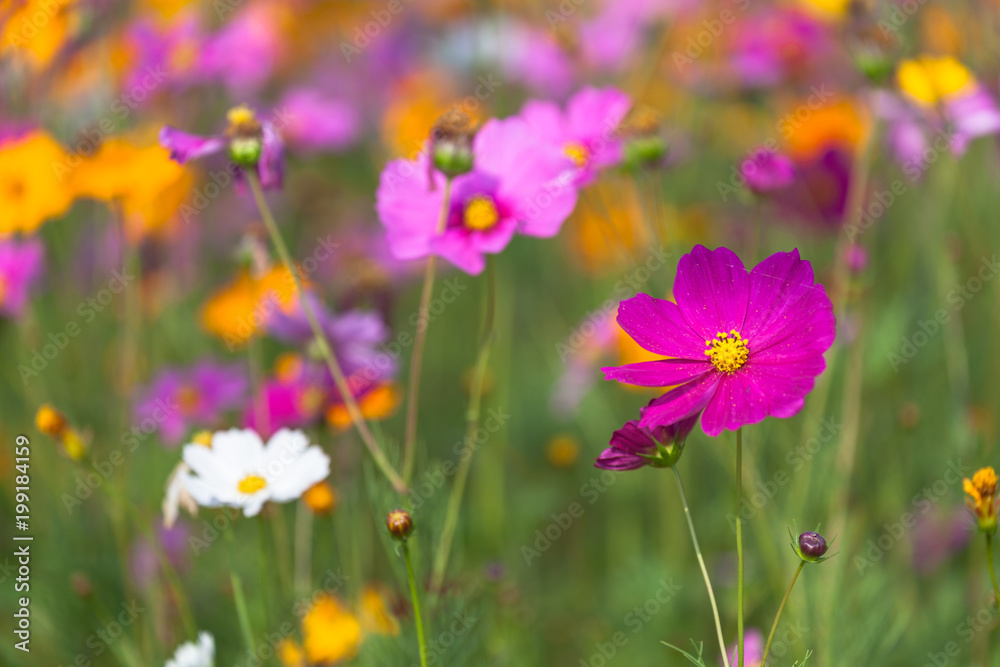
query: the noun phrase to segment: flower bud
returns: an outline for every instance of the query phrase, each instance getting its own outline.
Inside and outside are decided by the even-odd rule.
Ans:
[[[455,107],[442,115],[431,130],[431,146],[433,165],[448,177],[454,177],[471,171],[474,163],[473,142],[475,127],[469,115]]]
[[[826,540],[819,533],[812,531],[808,531],[801,534],[798,539],[799,551],[805,560],[809,560],[814,561],[820,558],[827,552],[828,548]]]
[[[386,521],[387,527],[393,538],[401,541],[405,541],[413,531],[414,526],[410,514],[403,510],[396,509],[388,513]]]
[[[233,162],[242,167],[247,168],[255,167],[259,162],[263,148],[263,140],[262,127],[253,111],[244,105],[231,109],[227,114],[229,124],[226,134],[229,140],[228,147],[228,153]]]
[[[661,166],[667,154],[667,144],[661,132],[660,114],[652,108],[643,106],[635,109],[622,128],[626,138],[624,145],[624,164],[627,169],[632,170],[643,168]]]

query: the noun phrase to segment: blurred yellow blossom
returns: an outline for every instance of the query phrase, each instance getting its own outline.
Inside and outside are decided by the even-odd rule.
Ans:
[[[303,619],[303,631],[305,652],[310,663],[329,663],[351,659],[356,655],[361,641],[361,625],[356,617],[334,597],[323,595],[316,600]]]
[[[973,75],[958,60],[951,56],[936,57],[922,54],[919,58],[905,60],[900,63],[897,72],[897,79],[900,89],[908,96],[919,104],[934,105],[950,97],[967,92],[975,83]]]
[[[247,270],[241,271],[234,280],[216,291],[206,302],[201,311],[201,324],[207,331],[221,338],[231,347],[243,344],[263,326],[269,314],[279,308],[287,308],[292,304],[295,291],[294,280],[286,268],[282,266],[273,268],[260,277],[255,277]]]
[[[370,584],[365,586],[360,595],[358,615],[363,631],[370,634],[395,635],[400,634],[400,625],[395,616],[390,612],[386,603],[386,594],[380,587]]]
[[[60,177],[54,166],[66,162],[66,151],[47,134],[41,131],[34,131],[22,137],[0,144],[0,236],[18,232],[31,233],[47,220],[62,215],[71,205],[74,195],[69,179]]]

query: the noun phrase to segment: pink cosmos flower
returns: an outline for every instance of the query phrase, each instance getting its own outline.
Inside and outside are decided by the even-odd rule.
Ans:
[[[267,381],[262,388],[262,410],[259,415],[255,399],[248,403],[244,413],[244,426],[255,430],[263,435],[270,435],[283,428],[300,428],[309,426],[319,421],[323,414],[323,410],[334,388],[333,381],[326,368],[319,364],[303,361],[298,368],[289,373]]]
[[[328,97],[311,88],[300,88],[289,91],[277,106],[288,119],[287,125],[283,129],[283,136],[291,147],[302,152],[306,152],[344,149],[356,140],[360,132],[360,120],[354,107],[346,101]]]
[[[764,637],[762,632],[755,628],[747,628],[744,637],[744,644],[745,656],[744,663],[745,667],[761,667],[764,659]],[[738,645],[735,643],[729,647],[729,665],[738,665]]]
[[[603,369],[607,378],[644,386],[675,386],[644,409],[639,424],[644,427],[673,424],[701,413],[703,430],[710,436],[762,421],[766,416],[791,417],[803,407],[805,396],[812,390],[815,377],[826,368],[823,355],[835,338],[835,321],[832,305],[823,287],[815,283],[810,262],[799,259],[798,251],[773,254],[748,272],[736,254],[724,247],[711,251],[699,245],[679,261],[674,290],[676,303],[640,294],[619,304],[618,323],[642,348],[670,358]]]
[[[631,420],[613,434],[608,448],[603,451],[596,461],[595,466],[602,469],[623,471],[638,469],[650,464],[647,457],[654,456],[657,452],[658,444],[669,446],[675,443],[683,443],[697,421],[697,415],[670,425],[659,425],[648,428],[640,426],[639,420]]]
[[[631,107],[631,100],[625,93],[613,88],[598,89],[587,87],[570,98],[565,113],[553,102],[532,100],[525,104],[520,115],[544,141],[562,150],[576,169],[575,182],[579,187],[592,183],[601,169],[621,163],[623,155],[623,143],[618,133],[619,126]]]
[[[245,404],[248,385],[243,369],[239,366],[223,365],[208,361],[203,361],[188,369],[167,369],[161,372],[146,389],[140,391],[135,411],[138,429],[147,434],[158,429],[165,443],[175,447],[192,428],[207,428],[219,425],[225,412],[241,408]]]
[[[561,150],[542,141],[521,118],[491,119],[476,134],[473,146],[474,166],[472,171],[454,178],[444,233],[437,235],[437,226],[443,199],[445,175],[431,169],[430,158],[425,151],[414,161],[400,159],[389,162],[382,174],[377,194],[376,210],[386,230],[390,250],[397,259],[414,259],[434,254],[444,258],[467,273],[479,274],[485,266],[484,254],[501,252],[517,232],[530,236],[549,237],[556,235],[576,204],[576,189],[572,186],[566,158]]]
[[[44,249],[41,241],[36,238],[30,238],[20,242],[10,238],[0,240],[0,316],[15,318],[20,316],[27,301],[30,289],[42,274],[44,261]]]
[[[740,172],[749,188],[756,193],[765,193],[784,188],[791,184],[795,176],[795,167],[791,159],[784,155],[763,148],[755,150],[753,154],[742,162],[740,166]]]

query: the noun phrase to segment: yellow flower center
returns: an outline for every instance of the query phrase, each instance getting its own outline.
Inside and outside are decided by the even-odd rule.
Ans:
[[[243,126],[256,123],[256,117],[254,111],[245,105],[241,105],[230,109],[227,113],[227,120],[231,126]]]
[[[564,151],[573,161],[577,167],[581,167],[585,166],[589,159],[589,151],[585,146],[577,142],[570,142],[564,147]]]
[[[720,331],[715,339],[705,340],[708,349],[705,350],[705,355],[710,357],[711,361],[718,370],[725,373],[733,373],[742,367],[746,362],[749,352],[747,341],[735,330],[731,330],[729,334]]]
[[[267,486],[266,480],[261,477],[254,475],[249,475],[239,482],[238,489],[242,494],[253,494]]]
[[[493,227],[498,221],[499,216],[495,205],[491,197],[481,195],[476,195],[466,202],[463,214],[463,224],[469,229],[477,231],[484,231]]]

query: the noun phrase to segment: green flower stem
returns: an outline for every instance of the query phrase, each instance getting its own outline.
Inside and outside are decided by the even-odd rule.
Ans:
[[[233,526],[230,526],[225,532],[229,548],[230,578],[239,623],[244,642],[252,655],[255,650],[252,627],[245,599],[242,581],[235,568],[235,560],[233,553],[235,541],[232,534]]]
[[[685,516],[692,542],[711,603],[717,636],[725,667],[730,667],[717,605],[710,579],[695,530],[689,506],[680,475],[675,465],[670,467],[673,471],[684,510]]]
[[[408,492],[407,485],[399,474],[389,462],[370,429],[347,383],[342,370],[331,349],[310,301],[305,298],[305,292],[297,268],[283,239],[264,196],[258,177],[252,169],[247,169],[245,173],[258,209],[281,260],[293,279],[302,307],[313,333],[320,352],[325,361],[354,425],[380,471],[385,475],[398,493],[404,494]]]
[[[470,403],[466,414],[467,422],[466,447],[475,440],[475,434],[478,427],[483,385],[494,329],[494,323],[496,280],[492,259],[488,258],[486,269],[487,287],[485,318],[470,394]],[[448,503],[443,529],[434,560],[431,582],[431,590],[439,591],[443,582],[463,497],[473,458],[472,452],[460,461]]]
[[[408,544],[404,541],[401,546],[405,559],[409,584],[414,612],[414,616],[417,632],[421,667],[427,667],[427,652],[420,603]]]
[[[744,562],[742,532],[742,518],[736,522],[738,568],[737,593],[737,599],[738,667],[744,667]],[[741,517],[742,485],[742,428],[738,428],[736,434],[736,473],[737,517]]]
[[[993,545],[993,534],[986,534],[986,548],[987,562],[997,606],[1000,606],[1000,587],[998,587],[994,566]]]
[[[778,625],[782,612],[799,575],[807,562],[801,559],[799,565],[787,589],[778,609],[764,649],[763,657],[761,663],[762,667],[766,667],[769,653],[769,649]]]
[[[418,326],[415,335],[413,353],[411,359],[408,387],[402,478],[408,482],[412,478],[415,462],[415,453],[422,359],[429,322],[429,304],[435,280],[437,255],[430,255],[425,270],[424,280],[419,308],[419,320],[424,326]],[[443,192],[443,201],[435,233],[440,235],[444,232],[450,207],[452,179],[447,177]]]

